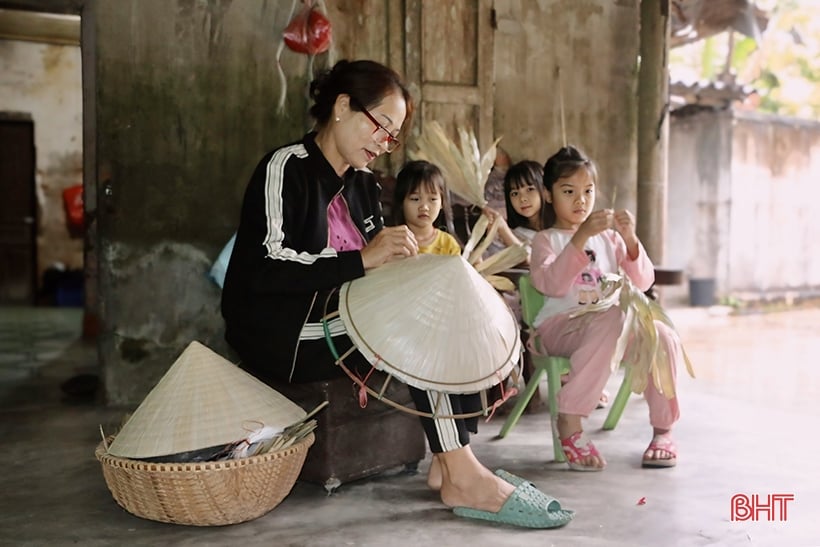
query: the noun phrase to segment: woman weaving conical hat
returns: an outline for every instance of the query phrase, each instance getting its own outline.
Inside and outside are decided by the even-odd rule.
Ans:
[[[323,320],[328,312],[337,310],[339,290],[344,283],[365,277],[402,257],[416,256],[419,244],[407,226],[385,227],[382,218],[378,182],[367,166],[378,156],[395,150],[413,112],[413,98],[397,73],[373,61],[341,61],[310,83],[311,113],[317,127],[298,141],[278,148],[262,157],[247,187],[235,244],[222,292],[222,313],[226,323],[226,340],[241,357],[242,367],[264,381],[302,383],[344,376],[324,337],[326,331],[342,356],[353,344],[340,317]],[[437,392],[408,386],[415,405],[424,415],[420,419],[432,451],[438,454],[442,464],[436,487],[442,502],[460,515],[522,526],[545,528],[563,525],[572,518],[572,513],[562,510],[558,502],[535,489],[529,482],[490,471],[479,462],[469,446],[469,434],[463,419],[426,417],[437,407]],[[352,370],[372,368],[361,352],[354,352],[343,359]],[[467,409],[445,407],[454,397],[445,396],[441,414],[456,415]]]

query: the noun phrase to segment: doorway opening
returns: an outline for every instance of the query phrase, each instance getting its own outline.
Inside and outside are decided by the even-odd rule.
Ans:
[[[83,57],[80,36],[82,2],[48,2],[47,8],[67,13],[50,13],[12,9],[0,0],[0,183],[0,321],[0,379],[14,380],[14,385],[0,385],[0,389],[23,393],[40,389],[41,377],[68,379],[62,386],[76,387],[76,377],[92,379],[84,384],[84,397],[96,391],[96,329],[88,335],[86,311],[97,306],[88,306],[87,273],[89,239],[83,200],[87,157],[83,145],[90,141],[84,134],[84,114]],[[37,372],[48,367],[49,373]]]

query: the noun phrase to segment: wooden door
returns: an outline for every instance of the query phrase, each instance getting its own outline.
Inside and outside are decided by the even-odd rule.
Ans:
[[[36,219],[34,175],[35,155],[33,122],[26,120],[0,120],[0,304],[32,305],[35,301],[36,273]]]
[[[456,139],[456,127],[463,127],[474,131],[482,153],[494,140],[493,121],[493,0],[454,0],[443,2],[416,0],[405,0],[404,21],[390,21],[390,59],[392,66],[403,66],[405,75],[417,102],[417,108],[413,135],[419,135],[430,121],[436,120],[452,138]],[[464,210],[455,206],[454,211],[457,220],[464,216]],[[457,233],[462,239],[465,234],[456,222]],[[407,146],[414,147],[412,135]],[[405,39],[403,44],[398,42],[397,36]]]
[[[405,75],[416,92],[419,106],[415,128],[422,132],[427,121],[436,120],[446,129],[453,131],[459,126],[473,129],[483,150],[493,139],[493,51],[492,0],[455,0],[444,2],[408,0],[406,4],[406,29],[404,56]]]

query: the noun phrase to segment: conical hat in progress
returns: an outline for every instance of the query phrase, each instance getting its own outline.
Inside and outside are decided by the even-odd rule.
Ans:
[[[453,393],[477,392],[497,384],[508,375],[519,358],[520,346],[518,323],[500,294],[462,257],[425,254],[392,262],[370,271],[363,277],[344,284],[340,291],[339,312],[348,334],[356,347],[375,368],[382,370],[417,388]]]
[[[145,458],[168,455],[232,443],[247,437],[250,431],[263,425],[281,429],[304,418],[306,411],[270,387],[198,342],[192,341],[143,401],[113,440],[108,452],[115,456],[129,458]]]

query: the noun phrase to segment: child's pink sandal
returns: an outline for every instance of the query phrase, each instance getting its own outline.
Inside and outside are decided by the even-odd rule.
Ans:
[[[571,470],[578,471],[599,471],[603,470],[606,464],[603,458],[598,451],[594,444],[583,436],[582,432],[578,431],[568,438],[561,440],[562,449]],[[591,456],[595,457],[601,462],[600,466],[582,464],[583,460]]]
[[[655,435],[644,453],[642,461],[642,467],[647,468],[664,468],[676,466],[677,450],[675,443],[667,432],[667,434]],[[649,457],[650,450],[655,457],[658,451],[664,451],[670,454],[671,458],[665,458]]]

